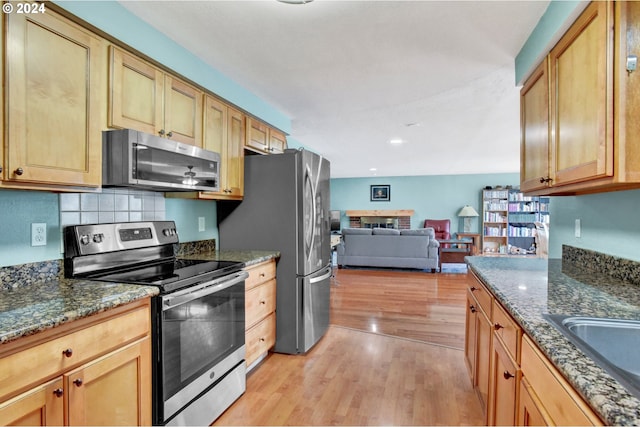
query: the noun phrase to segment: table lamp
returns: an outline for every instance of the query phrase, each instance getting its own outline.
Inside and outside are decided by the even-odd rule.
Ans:
[[[464,222],[463,231],[467,233],[471,232],[471,218],[479,216],[476,210],[472,207],[466,204],[457,215],[464,218]]]

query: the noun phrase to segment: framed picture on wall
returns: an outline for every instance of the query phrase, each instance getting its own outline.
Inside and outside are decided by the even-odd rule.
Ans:
[[[370,185],[370,201],[390,201],[390,185]]]

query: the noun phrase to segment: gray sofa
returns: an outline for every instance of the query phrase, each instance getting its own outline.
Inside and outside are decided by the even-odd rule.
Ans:
[[[433,273],[438,267],[438,252],[439,244],[435,237],[434,228],[427,228],[407,230],[400,230],[380,228],[369,229],[365,228],[347,228],[342,230],[342,241],[337,247],[337,262],[339,267],[348,266],[390,267],[401,268],[430,269]]]

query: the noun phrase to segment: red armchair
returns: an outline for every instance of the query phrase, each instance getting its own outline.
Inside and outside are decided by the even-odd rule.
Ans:
[[[450,220],[448,219],[439,220],[431,219],[426,219],[424,222],[424,228],[430,227],[434,229],[435,233],[435,237],[437,241],[444,240],[451,240],[450,227]],[[447,244],[442,247],[448,247],[449,245]]]

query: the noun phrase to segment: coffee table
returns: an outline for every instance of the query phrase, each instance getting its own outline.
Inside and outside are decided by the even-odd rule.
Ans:
[[[467,256],[471,256],[474,252],[474,247],[473,240],[439,240],[440,245],[439,250],[439,268],[442,272],[442,263],[465,263],[464,258]],[[446,247],[443,247],[443,243]]]

